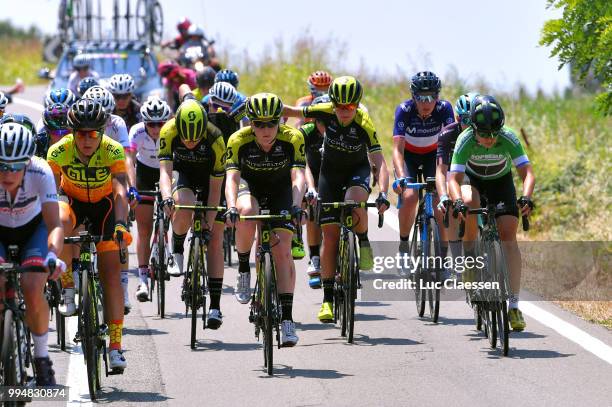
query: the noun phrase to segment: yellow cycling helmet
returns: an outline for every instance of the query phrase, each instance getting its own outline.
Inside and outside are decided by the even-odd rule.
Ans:
[[[187,100],[180,105],[176,113],[175,125],[179,136],[182,140],[189,141],[200,141],[206,134],[206,130],[208,122],[208,118],[205,110],[201,103],[195,100]]]
[[[363,89],[359,81],[355,78],[351,76],[342,76],[333,80],[329,88],[328,94],[331,100],[334,104],[358,104],[362,97]]]
[[[259,121],[268,121],[279,120],[282,114],[283,104],[281,100],[277,95],[270,93],[258,93],[248,98],[248,101],[246,107],[246,112],[249,119]]]

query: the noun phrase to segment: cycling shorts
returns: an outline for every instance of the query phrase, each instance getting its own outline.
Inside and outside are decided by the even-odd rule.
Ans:
[[[269,189],[259,188],[249,184],[247,181],[241,178],[239,183],[238,196],[251,195],[257,202],[261,209],[268,209],[271,214],[279,214],[283,211],[289,211],[293,205],[292,189],[292,185],[279,186],[273,190]],[[279,229],[283,229],[291,232],[295,231],[295,227],[292,221],[271,221],[272,230]]]
[[[196,197],[196,200],[202,202],[202,205],[208,206],[209,185],[210,177],[202,177],[201,174],[190,174],[183,171],[174,173],[176,174],[176,181],[173,189],[173,193],[181,189],[190,189]],[[217,212],[215,219],[215,223],[225,223],[225,220],[223,212]],[[221,192],[220,202],[217,202],[216,205],[219,206],[223,197],[224,188]],[[198,195],[198,190],[200,191]]]
[[[0,226],[0,262],[8,261],[8,246],[13,245],[17,245],[19,249],[19,259],[21,267],[41,268],[48,253],[48,233],[46,225],[40,213],[29,222],[22,226],[14,228]]]
[[[404,152],[404,167],[406,176],[409,180],[409,182],[413,183],[417,182],[417,175],[420,171],[423,176],[423,181],[430,177],[435,177],[436,171],[436,150],[423,154],[418,154],[413,152],[407,151]],[[417,170],[422,166],[422,171]]]
[[[138,191],[155,191],[155,184],[159,182],[159,176],[160,172],[159,168],[154,168],[147,166],[139,161],[137,161],[136,166],[136,187]],[[140,203],[141,204],[153,205],[155,199],[144,199],[144,196]]]
[[[510,215],[518,218],[519,213],[516,194],[512,173],[510,172],[499,178],[491,180],[485,180],[470,176],[469,179],[469,184],[480,193],[480,206],[485,208],[488,202],[498,205],[500,203],[504,203],[504,209],[500,211],[496,212],[496,218],[505,215]]]
[[[347,172],[335,171],[326,171],[325,164],[322,165],[318,188],[319,196],[322,202],[341,202],[345,200],[345,194],[348,189],[355,186],[363,188],[368,194],[371,192],[370,183],[371,169],[367,161]],[[327,208],[321,211],[319,222],[321,225],[337,223],[340,223],[340,209]]]
[[[114,251],[119,249],[113,238],[115,224],[114,201],[112,195],[107,195],[98,202],[94,203],[90,203],[79,201],[69,196],[69,202],[60,202],[60,209],[69,211],[69,215],[71,220],[73,229],[84,224],[87,218],[90,225],[88,231],[95,236],[102,236],[104,239],[95,246],[98,252]]]

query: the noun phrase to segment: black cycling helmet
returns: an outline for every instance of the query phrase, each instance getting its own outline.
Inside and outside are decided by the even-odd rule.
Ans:
[[[411,78],[411,92],[414,94],[424,93],[426,92],[439,93],[441,88],[441,80],[437,75],[432,72],[428,71],[419,72]]]
[[[20,124],[26,128],[33,133],[35,128],[34,124],[31,119],[27,116],[22,114],[7,114],[5,113],[0,120],[0,124],[11,123],[16,123]]]
[[[470,118],[472,127],[479,132],[488,133],[499,131],[504,126],[505,116],[501,106],[492,95],[479,95],[472,100],[470,110]]]
[[[68,114],[68,126],[75,130],[86,129],[102,129],[105,125],[109,116],[109,115],[104,108],[101,103],[88,99],[81,99],[74,104],[73,104]]]
[[[199,71],[196,76],[196,81],[199,88],[203,88],[207,87],[208,88],[212,87],[215,82],[216,71],[212,68],[210,66],[206,66],[203,70]]]
[[[81,98],[82,97],[88,89],[94,86],[98,86],[99,85],[99,81],[94,77],[89,76],[91,77],[86,77],[81,80],[78,85],[78,94]]]
[[[60,103],[56,103],[51,105],[46,108],[43,114],[43,123],[46,129],[53,131],[64,130],[68,129],[68,113],[70,109],[69,107]]]

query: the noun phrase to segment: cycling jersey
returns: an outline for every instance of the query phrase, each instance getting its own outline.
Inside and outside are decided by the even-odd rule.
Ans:
[[[13,200],[8,192],[0,186],[0,226],[11,228],[17,228],[25,225],[41,213],[42,208],[42,204],[49,202],[57,202],[57,191],[53,174],[50,167],[44,159],[37,157],[32,157],[31,161],[25,169],[24,177],[20,186],[14,199]]]
[[[78,86],[81,80],[85,78],[80,78],[78,71],[73,71],[69,76],[66,87],[73,92],[75,96],[79,96],[78,90]],[[97,72],[90,69],[86,77],[92,77],[99,81],[99,75]]]
[[[124,121],[128,130],[138,123],[142,122],[142,117],[140,113],[141,104],[137,100],[132,99],[126,110],[121,111],[116,107],[114,112],[117,116],[121,117]]]
[[[212,123],[222,132],[225,145],[227,145],[230,136],[240,128],[239,124],[235,120],[231,118],[224,112],[213,112],[208,114],[209,123],[210,122]],[[205,109],[206,109],[208,113],[208,106],[205,105]]]
[[[450,172],[466,172],[470,178],[474,177],[486,180],[490,180],[500,178],[511,171],[511,161],[517,168],[529,164],[529,160],[516,134],[511,128],[504,126],[499,132],[496,142],[491,148],[487,148],[479,144],[476,139],[473,129],[469,128],[462,132],[456,143],[455,151],[452,159]]]
[[[318,185],[319,174],[321,166],[321,151],[323,144],[324,136],[319,131],[314,123],[308,123],[299,128],[299,130],[303,135],[305,144],[306,160],[315,181],[315,185]]]
[[[37,131],[34,137],[35,142],[36,146],[36,150],[35,155],[43,159],[46,159],[47,153],[49,146],[50,142],[50,138],[45,128],[43,126],[43,130]]]
[[[332,103],[322,103],[312,106],[303,107],[303,113],[306,118],[313,118],[321,121],[325,124],[326,130],[322,160],[327,166],[344,169],[354,167],[368,161],[367,152],[372,153],[382,151],[378,140],[374,126],[368,114],[361,108],[356,109],[356,115],[352,122],[343,126],[338,120],[334,112],[334,107]]]
[[[159,169],[159,165],[158,152],[160,143],[159,138],[156,140],[152,139],[148,134],[144,123],[139,123],[130,128],[129,138],[131,151],[135,151],[137,161],[140,162],[149,167]]]
[[[280,124],[275,142],[268,152],[263,151],[257,143],[255,133],[250,126],[242,128],[231,136],[228,143],[226,166],[226,171],[240,171],[241,177],[249,183],[250,187],[260,190],[273,190],[284,185],[291,185],[291,169],[296,168],[305,168],[305,148],[303,134],[292,127]]]
[[[224,176],[224,164],[223,162],[226,149],[221,131],[213,124],[208,122],[205,136],[197,146],[193,149],[188,149],[182,142],[178,134],[175,123],[174,117],[166,123],[161,129],[158,156],[160,161],[173,161],[173,170],[180,172],[186,172],[203,180],[207,183],[208,177],[215,177],[219,178]]]
[[[128,131],[125,121],[119,116],[112,113],[106,124],[105,131],[105,135],[118,142],[122,146],[124,150],[129,151],[130,145]]]
[[[419,154],[425,154],[436,150],[437,146],[438,136],[443,126],[448,125],[454,122],[454,116],[452,106],[448,101],[442,100],[438,100],[431,115],[423,120],[418,114],[416,104],[411,98],[400,104],[396,109],[394,127],[394,137],[405,138],[405,150]]]
[[[47,160],[54,174],[61,175],[61,190],[67,195],[80,201],[91,203],[96,203],[112,193],[112,175],[126,172],[124,147],[104,134],[98,148],[85,165],[80,161],[72,133],[63,138],[49,149]]]
[[[437,152],[436,157],[441,160],[444,165],[450,166],[452,157],[456,142],[459,136],[463,131],[460,122],[455,122],[447,126],[443,127],[438,139]]]

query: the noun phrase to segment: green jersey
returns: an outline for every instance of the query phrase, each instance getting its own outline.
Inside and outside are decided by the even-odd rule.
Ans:
[[[450,168],[450,172],[466,172],[468,176],[486,180],[498,179],[511,171],[511,161],[517,168],[529,163],[529,160],[519,139],[511,128],[504,126],[499,132],[496,143],[490,148],[486,148],[478,143],[475,136],[474,131],[471,127],[463,131],[457,140]]]

